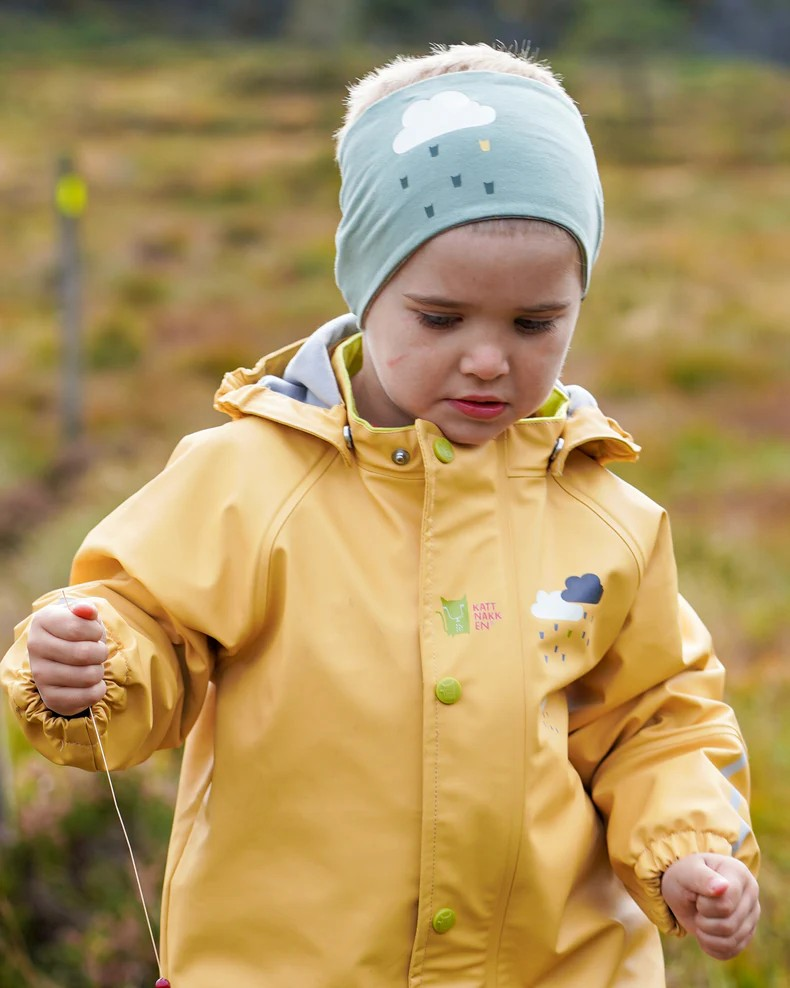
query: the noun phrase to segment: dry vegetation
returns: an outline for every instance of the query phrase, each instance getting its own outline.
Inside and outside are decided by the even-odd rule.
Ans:
[[[223,370],[253,363],[262,352],[305,334],[342,307],[331,277],[337,187],[329,135],[339,122],[342,84],[379,59],[379,52],[343,58],[252,48],[183,49],[147,47],[67,57],[5,57],[0,68],[0,334],[0,630],[4,642],[34,596],[67,578],[68,559],[88,526],[159,468],[180,434],[220,422],[210,406]],[[763,933],[742,959],[723,966],[704,960],[693,944],[668,945],[672,986],[783,988],[788,982],[790,913],[782,891],[790,875],[790,731],[782,714],[790,695],[790,680],[782,659],[790,642],[786,610],[790,580],[790,330],[790,107],[787,72],[760,66],[669,62],[637,69],[638,77],[557,61],[571,91],[582,102],[601,161],[608,212],[604,249],[565,378],[587,385],[645,447],[640,463],[621,472],[671,509],[684,589],[712,627],[731,672],[732,691],[751,746],[755,780],[755,820],[765,848]],[[90,864],[95,833],[111,828],[102,780],[79,780],[26,755],[12,731],[20,841],[14,848],[15,869],[0,869],[0,953],[26,986],[132,984],[148,978],[144,935],[129,891],[101,897]],[[57,156],[73,152],[89,182],[91,199],[84,226],[88,440],[80,451],[59,450],[56,276],[51,195]],[[148,848],[151,888],[157,884],[173,775],[173,759],[165,757],[126,781],[133,824],[156,837]],[[48,867],[37,862],[34,843],[48,834]],[[85,934],[68,932],[76,915]],[[35,894],[18,899],[31,880]],[[78,912],[68,891],[80,891]],[[120,846],[117,870],[126,879]]]

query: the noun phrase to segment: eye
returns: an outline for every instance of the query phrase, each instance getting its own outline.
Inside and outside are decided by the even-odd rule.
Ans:
[[[421,311],[416,311],[415,314],[418,320],[421,324],[430,328],[441,329],[449,328],[457,322],[459,317],[452,315],[432,313]]]
[[[542,320],[537,320],[524,318],[516,320],[516,325],[523,334],[528,335],[539,335],[551,332],[556,326],[556,319]]]

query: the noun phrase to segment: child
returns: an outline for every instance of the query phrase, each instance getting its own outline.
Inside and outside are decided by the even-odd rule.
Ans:
[[[162,908],[163,970],[176,988],[208,988],[220,982],[271,988],[398,988],[402,986],[663,986],[659,932],[691,932],[712,957],[731,958],[750,941],[757,921],[756,846],[748,821],[746,751],[734,717],[721,698],[723,675],[705,629],[678,594],[668,526],[662,510],[602,467],[606,461],[635,459],[637,446],[592,404],[569,413],[568,393],[557,383],[602,237],[602,198],[594,156],[579,113],[548,69],[512,52],[462,45],[390,64],[353,87],[337,153],[343,178],[336,275],[351,312],[248,370],[227,375],[215,403],[233,422],[184,439],[164,471],[89,534],[74,563],[69,610],[56,592],[41,599],[0,669],[27,737],[52,760],[93,770],[101,766],[88,708],[92,706],[111,768],[123,768],[186,740]]]

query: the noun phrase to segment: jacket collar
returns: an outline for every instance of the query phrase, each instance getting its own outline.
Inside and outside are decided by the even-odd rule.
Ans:
[[[349,465],[354,459],[369,468],[406,477],[422,471],[419,435],[440,437],[439,431],[433,424],[420,422],[400,429],[375,429],[355,414],[351,386],[352,366],[358,352],[349,337],[358,332],[353,316],[344,316],[327,323],[306,340],[286,346],[262,358],[252,369],[240,369],[226,374],[215,397],[215,408],[235,419],[251,415],[277,422],[318,437],[334,446]],[[631,436],[594,406],[583,406],[568,416],[564,393],[558,390],[549,414],[516,422],[496,441],[505,447],[508,473],[513,476],[548,473],[561,475],[570,454],[577,449],[603,464],[614,461],[633,461],[640,451]],[[348,345],[336,345],[346,339]]]

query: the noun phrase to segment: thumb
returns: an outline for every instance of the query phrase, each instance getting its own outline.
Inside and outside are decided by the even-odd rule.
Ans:
[[[81,600],[75,603],[70,603],[69,607],[73,614],[81,618],[89,620],[95,620],[98,615],[98,609],[95,604],[85,600]]]
[[[702,857],[694,857],[689,863],[690,867],[685,871],[681,882],[687,890],[698,895],[718,897],[724,894],[729,887],[729,881],[706,863]]]

